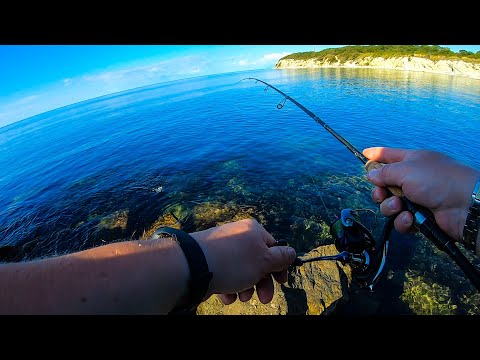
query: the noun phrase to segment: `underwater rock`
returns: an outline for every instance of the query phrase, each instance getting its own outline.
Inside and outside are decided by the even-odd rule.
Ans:
[[[53,248],[54,253],[62,252],[72,252],[77,250],[81,250],[96,246],[115,241],[119,239],[124,239],[128,237],[128,233],[127,229],[129,221],[129,209],[125,210],[118,210],[106,216],[101,217],[95,214],[90,214],[87,220],[88,225],[93,227],[89,237],[83,241],[80,249],[71,248],[67,243],[63,244],[55,244]],[[74,228],[78,230],[85,226],[85,222],[81,222],[75,223]]]
[[[157,228],[166,226],[181,229],[187,232],[192,232],[204,230],[213,227],[223,225],[223,224],[249,218],[254,218],[260,221],[261,216],[256,216],[256,210],[254,207],[245,205],[229,204],[213,201],[205,201],[207,202],[197,203],[193,208],[189,209],[181,205],[176,205],[169,208],[168,212],[160,215],[156,221],[145,230],[141,238],[146,239],[150,237]]]
[[[99,229],[112,229],[117,228],[126,229],[128,220],[128,210],[124,210],[122,211],[117,211],[105,217],[103,217],[97,225],[98,230]]]
[[[205,203],[200,203],[193,208],[192,214],[195,227],[198,231],[225,224],[226,223],[251,218],[258,218],[255,216],[256,210],[253,206],[244,206],[233,204],[228,204],[217,202],[203,202]]]
[[[333,240],[330,234],[329,227],[324,221],[317,222],[310,218],[304,218],[293,215],[290,218],[290,228],[292,235],[292,237],[290,245],[294,247],[298,252],[307,252],[319,246],[332,244]]]
[[[406,273],[406,280],[404,290],[401,296],[402,300],[407,303],[412,312],[419,315],[455,315],[458,306],[453,302],[451,292],[449,288],[441,284],[433,283],[424,277],[419,275],[415,276],[411,270]]]
[[[170,227],[178,229],[182,228],[177,218],[171,213],[167,213],[162,215],[152,224],[148,230],[144,231],[144,232],[141,237],[142,241],[143,240],[150,238],[157,229],[161,227]]]
[[[274,281],[275,292],[272,301],[267,304],[262,304],[255,293],[249,301],[243,302],[237,299],[233,304],[224,305],[215,294],[197,307],[197,315],[327,315],[333,313],[339,304],[348,300],[349,293],[352,281],[351,267],[335,261],[319,261],[305,264],[290,271],[287,283],[279,284]],[[303,257],[311,257],[327,255],[333,255],[338,253],[334,245],[319,246]]]
[[[421,315],[462,315],[479,314],[480,294],[457,265],[450,260],[447,254],[437,248],[428,240],[419,238],[416,244],[415,251],[403,272],[403,291],[400,298],[408,307],[412,314]],[[477,268],[480,264],[480,260],[467,251],[462,252]]]

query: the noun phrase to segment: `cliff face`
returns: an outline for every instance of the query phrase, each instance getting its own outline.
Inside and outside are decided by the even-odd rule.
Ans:
[[[277,69],[321,68],[321,67],[378,68],[402,70],[419,71],[463,76],[475,79],[480,79],[480,64],[473,63],[460,60],[444,60],[434,61],[426,58],[418,57],[394,57],[390,58],[376,57],[367,57],[342,63],[335,57],[337,61],[320,60],[314,59],[305,60],[283,59],[279,60],[275,67]]]

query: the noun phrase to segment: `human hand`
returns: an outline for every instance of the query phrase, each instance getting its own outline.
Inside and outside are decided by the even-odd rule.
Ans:
[[[243,302],[250,300],[256,288],[256,291],[260,301],[265,304],[272,300],[274,291],[272,276],[277,282],[282,283],[287,281],[287,268],[296,259],[296,253],[293,248],[286,246],[274,246],[276,240],[254,219],[245,219],[190,234],[197,240],[205,254],[210,271],[214,273],[205,300],[213,294],[218,294],[224,304],[232,304],[238,298]]]
[[[451,237],[457,241],[461,240],[464,226],[471,201],[471,195],[476,182],[480,176],[480,172],[463,164],[444,154],[434,151],[376,147],[364,149],[363,153],[368,159],[377,161],[385,164],[381,169],[369,171],[367,178],[376,186],[372,192],[372,198],[375,202],[380,204],[381,213],[385,216],[398,215],[393,223],[398,232],[404,233],[412,229],[413,217],[409,211],[402,211],[402,203],[399,197],[394,196],[388,197],[385,186],[396,186],[401,188],[406,198],[417,204],[427,208],[432,212],[439,227]]]

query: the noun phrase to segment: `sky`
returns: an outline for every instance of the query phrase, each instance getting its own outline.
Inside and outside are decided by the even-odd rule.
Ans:
[[[345,45],[0,45],[0,127],[54,109],[81,101],[116,92],[157,83],[185,78],[246,70],[271,69],[281,57],[296,52],[310,51],[336,47]],[[462,49],[475,52],[480,51],[480,45],[442,45],[456,52]]]

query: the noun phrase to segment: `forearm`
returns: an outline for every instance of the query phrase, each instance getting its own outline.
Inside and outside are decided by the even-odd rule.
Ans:
[[[0,313],[31,314],[82,314],[155,313],[164,314],[171,310],[186,293],[189,274],[187,261],[181,249],[177,243],[168,238],[151,240],[118,242],[68,255],[21,263],[0,265]]]

